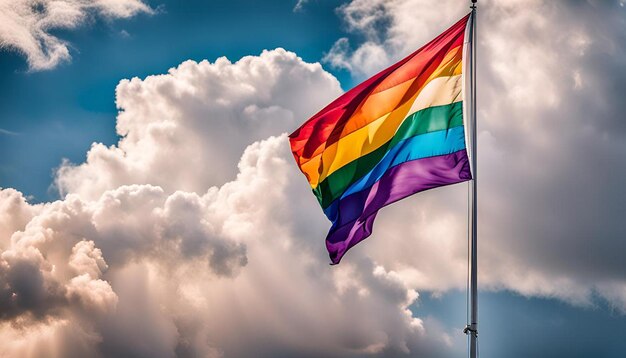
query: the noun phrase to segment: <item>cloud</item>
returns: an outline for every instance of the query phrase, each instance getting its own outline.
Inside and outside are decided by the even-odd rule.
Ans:
[[[94,144],[88,154],[86,162],[77,166],[66,163],[61,166],[56,183],[63,193],[73,192],[94,200],[106,190],[125,184],[149,183],[158,185],[167,191],[182,190],[203,193],[210,187],[233,179],[237,171],[235,164],[246,146],[253,142],[287,130],[295,129],[300,122],[341,92],[338,81],[318,64],[305,63],[293,53],[279,49],[272,51],[265,51],[259,56],[246,56],[233,64],[225,57],[217,59],[215,63],[187,61],[163,75],[150,76],[142,80],[137,78],[121,81],[116,90],[117,104],[120,111],[117,123],[117,133],[123,137],[118,145],[108,148],[101,144]]]
[[[372,0],[354,0],[339,7],[338,12],[347,26],[348,32],[363,37],[364,41],[354,49],[351,48],[349,39],[345,37],[338,40],[326,55],[324,61],[335,67],[348,69],[359,77],[370,75],[406,55],[433,38],[433,34],[443,32],[448,24],[452,24],[467,12],[464,7],[453,1],[440,1],[435,4],[428,0],[406,0],[394,1]]]
[[[407,308],[417,300],[417,293],[396,274],[365,258],[332,270],[319,239],[325,225],[313,201],[293,200],[310,195],[292,165],[286,135],[281,135],[250,145],[243,154],[237,179],[201,194],[178,191],[168,195],[162,189],[146,184],[121,187],[104,193],[98,201],[85,201],[75,194],[69,194],[63,201],[47,204],[24,228],[11,236],[9,245],[2,255],[4,298],[16,294],[22,301],[3,305],[4,321],[13,323],[28,318],[27,328],[46,322],[46,329],[56,332],[69,326],[85,339],[78,344],[106,355],[170,356],[176,353],[194,355],[271,356],[301,352],[305,355],[341,356],[368,353],[408,352],[410,348],[427,349],[428,344],[422,343],[431,332]],[[318,232],[313,236],[299,236],[290,215],[308,215]],[[54,341],[69,350],[68,342],[58,336]],[[18,346],[10,355],[24,354],[26,346]],[[85,316],[93,317],[88,325],[80,320]]]
[[[318,64],[305,63],[293,53],[278,48],[232,63],[223,57],[214,63],[187,61],[165,75],[122,81],[117,89],[119,143],[115,146],[93,145],[84,164],[61,166],[57,180],[65,195],[61,201],[30,206],[19,192],[12,189],[1,190],[0,225],[2,252],[0,259],[0,334],[13,342],[0,348],[1,356],[80,356],[216,356],[259,357],[291,356],[330,357],[403,355],[409,352],[431,356],[443,356],[463,352],[463,342],[450,341],[451,330],[430,319],[428,326],[408,308],[419,300],[417,290],[400,275],[365,255],[354,255],[350,261],[332,269],[322,241],[328,225],[307,185],[294,164],[285,133],[341,92],[338,81]]]
[[[67,42],[54,35],[52,31],[62,29],[74,29],[80,26],[93,17],[100,16],[107,19],[128,18],[140,13],[152,13],[152,9],[140,0],[118,0],[114,1],[102,0],[63,0],[59,1],[47,0],[0,0],[0,49],[8,49],[17,51],[26,57],[30,70],[37,71],[50,69],[65,61],[69,61],[71,57]]]
[[[4,135],[15,136],[20,134],[16,132],[15,132],[0,128],[0,134]]]
[[[556,297],[577,304],[593,304],[594,297],[600,297],[623,309],[624,273],[626,266],[617,253],[624,251],[624,227],[621,223],[625,196],[621,179],[626,173],[622,158],[626,157],[625,126],[614,114],[625,111],[623,102],[615,95],[625,90],[623,77],[625,37],[624,11],[618,2],[559,2],[537,1],[489,1],[479,4],[478,32],[479,139],[480,281],[484,288],[512,290],[525,295]],[[386,267],[396,270],[420,289],[440,291],[464,287],[466,251],[464,241],[453,239],[465,237],[465,187],[458,186],[425,193],[397,204],[381,213],[375,230],[383,239],[369,241],[367,251]],[[428,6],[429,1],[401,1],[355,0],[341,7],[340,12],[349,30],[365,39],[355,47],[347,38],[338,40],[324,59],[331,65],[349,69],[357,79],[370,75],[417,48],[468,12],[455,1],[437,2],[437,6]],[[389,242],[389,237],[401,237],[405,240]]]
[[[297,0],[297,2],[293,9],[293,12],[298,12],[303,11],[304,7],[308,2],[308,0]]]

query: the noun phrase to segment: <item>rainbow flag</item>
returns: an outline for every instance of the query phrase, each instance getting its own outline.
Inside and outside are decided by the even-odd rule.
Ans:
[[[337,265],[348,249],[370,236],[378,209],[418,192],[471,179],[470,166],[466,149],[463,115],[463,79],[462,75],[463,47],[469,14],[430,42],[407,57],[350,90],[323,109],[290,135],[290,145],[297,164],[308,180],[319,202],[332,225],[326,239],[326,244],[332,263]]]

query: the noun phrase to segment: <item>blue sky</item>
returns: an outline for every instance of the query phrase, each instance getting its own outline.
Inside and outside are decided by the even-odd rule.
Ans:
[[[341,2],[329,1],[318,2],[303,12],[294,12],[290,2],[271,2],[260,8],[252,1],[186,3],[178,1],[149,3],[157,12],[153,15],[141,14],[130,20],[104,20],[96,17],[77,31],[55,31],[72,45],[72,62],[60,65],[52,71],[29,72],[23,57],[14,51],[3,51],[0,63],[4,79],[0,85],[2,99],[0,128],[19,134],[3,136],[2,151],[12,153],[2,164],[0,180],[3,187],[13,187],[33,196],[35,202],[57,199],[56,191],[47,189],[52,179],[52,171],[64,157],[76,163],[81,161],[92,142],[100,142],[110,145],[117,141],[115,130],[115,88],[120,79],[163,73],[187,59],[212,61],[222,56],[235,60],[243,56],[257,54],[264,49],[283,47],[295,52],[307,61],[316,62],[342,33],[341,22],[333,11]],[[350,77],[340,71],[337,75],[350,85]]]
[[[550,26],[520,17],[502,27],[502,34],[521,33],[513,39],[528,48],[510,67],[537,64],[536,70],[512,78],[500,77],[505,71],[493,64],[508,48],[484,41],[484,87],[485,121],[482,149],[485,153],[485,191],[494,185],[494,196],[519,191],[519,196],[503,202],[511,209],[485,223],[485,236],[515,236],[489,251],[483,260],[496,257],[512,261],[499,267],[515,267],[509,277],[484,260],[481,265],[487,272],[480,297],[480,349],[482,357],[622,357],[626,351],[625,273],[617,241],[624,228],[607,225],[609,215],[623,214],[623,189],[613,196],[600,188],[590,188],[585,204],[596,216],[566,201],[586,183],[602,182],[607,188],[616,188],[619,181],[605,172],[614,164],[621,173],[624,131],[615,97],[592,98],[591,93],[621,93],[622,84],[608,70],[620,67],[625,47],[622,2],[600,5],[589,2],[555,2],[551,5],[537,0],[528,12],[546,10]],[[254,2],[148,1],[153,14],[139,13],[127,19],[93,15],[76,28],[54,29],[49,32],[69,44],[71,59],[43,71],[30,71],[25,55],[11,48],[0,50],[0,64],[0,187],[21,191],[31,205],[63,199],[53,186],[55,171],[66,158],[72,163],[84,163],[92,142],[117,146],[115,88],[122,79],[163,74],[187,60],[212,62],[225,55],[231,62],[281,47],[296,54],[306,63],[321,62],[323,69],[338,79],[342,89],[348,89],[376,68],[402,55],[404,49],[434,36],[467,10],[445,3],[455,11],[416,29],[427,29],[399,46],[395,41],[404,23],[399,10],[380,5],[381,16],[368,25],[361,16],[379,13],[355,0],[352,14],[348,2],[311,0],[294,12],[295,1]],[[441,350],[441,356],[457,356],[465,341],[460,330],[465,322],[465,294],[453,278],[450,283],[416,284],[421,297],[408,305],[415,316],[424,320],[426,329],[433,320],[440,331],[453,336],[451,346]],[[502,112],[503,103],[527,115],[518,115],[549,133],[556,125],[546,119],[580,111],[579,132],[565,134],[560,147],[555,139],[526,150],[523,134],[507,133]],[[127,271],[139,278],[156,273],[134,267],[137,262],[168,261],[154,255],[117,266],[121,261],[103,240],[104,257],[111,269],[101,277],[119,297],[120,307],[131,301],[127,282],[117,276]],[[149,351],[133,350],[114,334],[116,319],[101,318],[86,332],[97,332],[105,341],[94,348],[99,354],[147,356]],[[616,156],[586,169],[571,164],[570,139],[590,153],[603,153],[611,147]],[[288,355],[307,345],[298,342],[280,347],[282,330],[274,336],[253,336],[259,346]],[[414,264],[420,270],[421,256],[396,267],[375,254],[382,238],[356,254],[399,272]],[[506,176],[506,170],[487,169],[506,155],[526,167],[525,176]],[[486,1],[485,24],[513,14],[517,8]],[[366,64],[354,55],[367,42],[384,50],[386,56]],[[548,53],[541,41],[533,42],[533,37],[553,37],[574,55]],[[302,351],[303,355],[369,356],[365,351],[325,348],[321,351]],[[326,227],[302,230],[320,240],[307,242],[304,249],[323,254],[323,232]],[[558,73],[548,82],[542,76],[559,62],[572,64],[572,74]],[[208,339],[229,356],[230,338],[207,331]],[[285,119],[268,133],[278,136],[306,118]],[[173,319],[179,338],[196,339],[185,336],[184,313]],[[241,150],[235,148],[228,178],[234,179]],[[344,36],[351,46],[347,53],[330,49]],[[255,132],[241,141],[241,147],[268,137]],[[487,198],[485,212],[503,207],[499,200]],[[443,342],[428,335],[417,343],[432,347]],[[434,204],[434,208],[453,216],[456,228],[462,215]],[[567,16],[590,21],[579,28],[562,19]],[[559,154],[532,165],[542,150]],[[578,169],[584,171],[579,181],[562,179]],[[161,185],[167,195],[173,195],[166,184],[148,179],[143,184]],[[181,190],[199,193],[189,181],[181,181]],[[342,56],[346,64],[331,63],[329,52]],[[398,351],[386,348],[373,355],[396,356]],[[310,105],[320,107],[328,98],[313,98]],[[69,192],[91,193],[73,183]],[[533,212],[513,223],[517,211]],[[178,341],[175,352],[183,357],[186,348]],[[603,25],[594,17],[613,13]],[[145,286],[158,291],[171,286],[171,281],[160,286]],[[218,187],[226,182],[210,177],[207,181]],[[386,300],[362,307],[387,307]],[[16,229],[7,233],[26,230],[16,217]],[[327,79],[329,97],[337,88]],[[73,313],[70,319],[80,323],[82,313]],[[284,321],[301,328],[307,321]],[[0,316],[4,324],[20,316]],[[463,200],[463,190],[455,190],[441,201],[460,193]],[[424,200],[430,204],[437,196],[429,193]],[[417,13],[417,24],[430,13]],[[557,39],[556,30],[572,35]],[[420,356],[420,349],[410,351],[407,356]],[[12,333],[4,329],[0,333],[9,339]],[[573,231],[591,233],[578,238]],[[253,248],[247,258],[254,265]],[[599,134],[590,140],[585,131]],[[558,191],[546,183],[559,183]],[[548,171],[563,173],[550,178]],[[503,100],[500,105],[493,104],[494,98]],[[548,191],[556,197],[541,197]],[[162,175],[151,171],[146,177]],[[512,81],[525,82],[518,88]],[[555,254],[542,256],[545,249]],[[511,97],[495,96],[499,91]],[[311,223],[323,223],[319,216]],[[226,284],[215,285],[227,291]],[[7,243],[0,250],[10,251]],[[369,315],[364,310],[354,314]],[[372,328],[376,333],[386,328]]]

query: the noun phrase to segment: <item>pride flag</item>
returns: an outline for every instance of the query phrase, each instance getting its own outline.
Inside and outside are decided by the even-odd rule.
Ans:
[[[337,265],[348,249],[370,236],[378,209],[418,192],[471,179],[470,166],[466,149],[463,114],[463,46],[469,14],[430,42],[407,57],[350,90],[323,109],[290,135],[291,150],[300,169],[306,176],[319,202],[332,225],[326,239],[326,244],[332,263]]]

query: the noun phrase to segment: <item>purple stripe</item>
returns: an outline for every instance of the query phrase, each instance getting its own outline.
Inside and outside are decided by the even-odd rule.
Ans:
[[[405,162],[389,169],[374,185],[340,200],[336,219],[326,239],[326,244],[332,263],[337,265],[347,250],[366,238],[371,234],[374,220],[378,210],[385,206],[418,192],[433,188],[470,180],[471,176],[466,150],[464,149],[451,154],[431,157]]]

